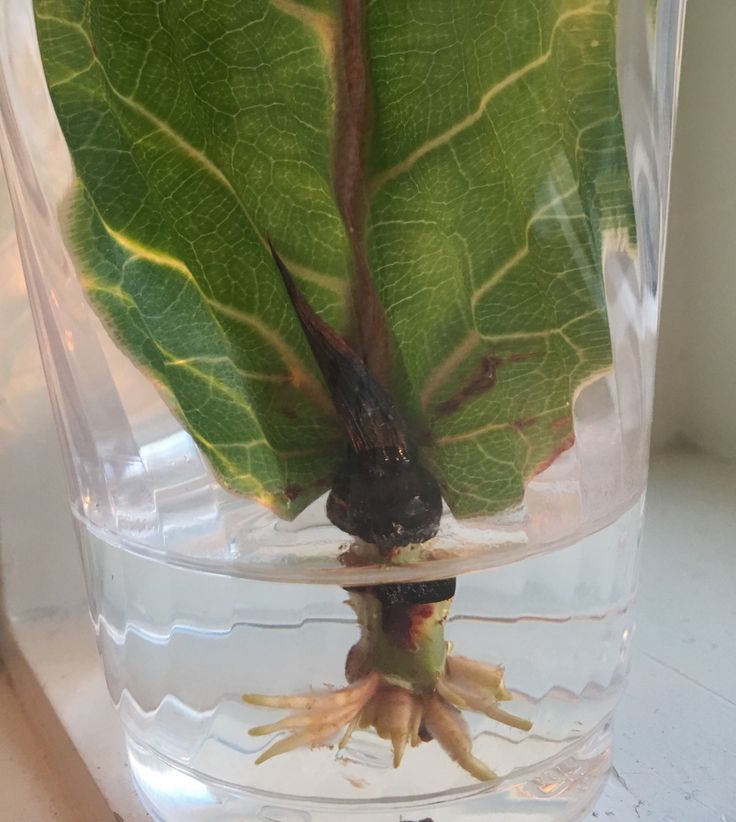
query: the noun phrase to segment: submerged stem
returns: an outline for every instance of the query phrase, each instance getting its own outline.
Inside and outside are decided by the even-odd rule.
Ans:
[[[348,656],[346,673],[349,680],[368,671],[376,671],[386,681],[416,693],[430,692],[445,670],[448,646],[444,636],[444,627],[449,611],[451,599],[434,602],[407,603],[386,601],[381,598],[383,585],[361,591],[351,590],[348,602],[356,613],[361,630],[361,637]]]
[[[378,736],[391,742],[394,767],[399,767],[408,747],[435,739],[455,762],[478,780],[486,781],[496,779],[494,772],[472,754],[472,737],[460,709],[478,711],[501,723],[520,730],[528,730],[532,723],[501,710],[496,703],[511,696],[504,686],[502,668],[464,658],[448,656],[449,644],[444,637],[444,626],[452,597],[435,602],[429,601],[432,592],[454,590],[454,581],[444,580],[440,582],[381,586],[351,591],[348,602],[354,609],[362,633],[346,657],[346,677],[351,684],[343,689],[274,697],[250,694],[243,697],[249,704],[294,709],[294,713],[276,722],[250,729],[251,736],[260,736],[285,731],[287,735],[278,739],[257,758],[257,764],[296,748],[338,743],[340,751],[346,747],[357,730],[373,728]]]

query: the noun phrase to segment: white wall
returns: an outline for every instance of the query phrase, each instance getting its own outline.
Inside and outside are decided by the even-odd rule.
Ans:
[[[736,459],[736,47],[736,0],[690,0],[687,15],[671,195],[671,207],[655,402],[654,446],[659,448],[678,437],[726,459]]]

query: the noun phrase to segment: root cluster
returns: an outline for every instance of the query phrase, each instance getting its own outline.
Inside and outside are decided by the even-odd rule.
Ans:
[[[502,668],[459,656],[448,656],[444,672],[437,681],[433,691],[418,693],[389,681],[374,671],[342,689],[314,691],[306,694],[286,696],[247,694],[242,699],[250,704],[293,711],[281,720],[251,729],[252,736],[270,735],[280,731],[288,732],[259,756],[257,764],[299,747],[314,747],[337,743],[340,750],[346,746],[355,730],[372,728],[382,738],[392,742],[394,767],[398,767],[407,748],[435,739],[456,763],[477,779],[484,781],[495,779],[497,774],[473,755],[471,734],[461,711],[472,711],[481,713],[502,724],[526,731],[531,728],[531,723],[501,709],[498,703],[512,699],[504,685]]]

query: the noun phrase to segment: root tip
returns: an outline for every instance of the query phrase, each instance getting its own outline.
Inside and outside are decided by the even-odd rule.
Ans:
[[[498,775],[491,769],[479,760],[474,759],[472,766],[466,768],[470,774],[480,781],[487,782],[498,779]]]

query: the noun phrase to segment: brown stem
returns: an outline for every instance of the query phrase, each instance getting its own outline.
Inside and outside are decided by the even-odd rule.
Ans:
[[[350,336],[357,351],[372,374],[387,388],[389,379],[389,337],[384,312],[370,272],[366,248],[366,195],[365,170],[371,106],[370,81],[366,53],[364,0],[342,0],[340,30],[337,53],[338,90],[333,175],[336,200],[347,231],[351,249],[353,282],[352,297],[354,318]]]
[[[327,386],[351,447],[358,454],[372,454],[383,460],[408,454],[413,448],[408,438],[404,421],[390,396],[344,339],[316,314],[299,290],[291,273],[268,239],[270,249],[291,301]]]
[[[327,502],[327,514],[332,523],[344,531],[378,547],[381,552],[388,552],[397,547],[428,540],[436,534],[442,511],[441,491],[434,477],[422,466],[399,411],[388,393],[344,340],[313,311],[298,289],[290,273],[272,245],[272,253],[292,303],[331,395],[337,414],[344,427],[348,442],[346,458],[333,479]]]

